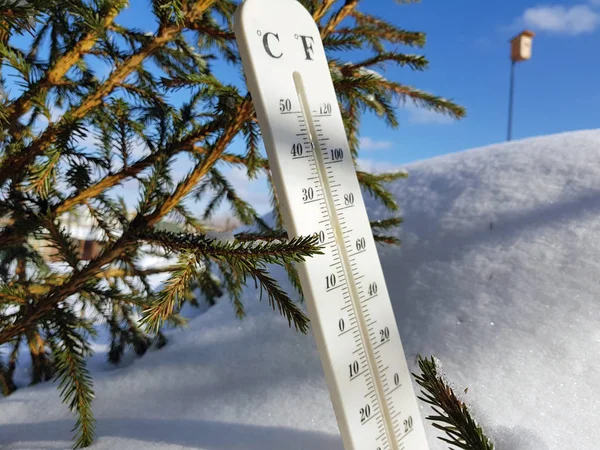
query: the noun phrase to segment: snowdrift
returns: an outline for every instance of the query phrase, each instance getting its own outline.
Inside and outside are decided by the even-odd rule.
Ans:
[[[407,165],[410,177],[391,186],[401,206],[405,223],[398,234],[404,245],[399,249],[379,249],[407,357],[414,371],[416,354],[434,354],[441,359],[445,372],[460,390],[470,388],[464,396],[500,450],[597,450],[600,437],[600,197],[600,129],[536,138],[462,152]],[[93,449],[316,450],[343,450],[312,335],[300,336],[288,328],[286,322],[259,300],[254,289],[247,289],[248,318],[238,322],[226,300],[191,321],[188,329],[172,332],[169,347],[137,359],[131,358],[120,368],[109,368],[104,361],[102,342],[92,362],[95,380],[98,440]],[[69,449],[73,420],[52,383],[34,387],[22,389],[0,401],[0,449]],[[438,440],[432,427],[427,424],[431,449],[448,448]],[[367,198],[371,218],[382,218],[383,208]]]

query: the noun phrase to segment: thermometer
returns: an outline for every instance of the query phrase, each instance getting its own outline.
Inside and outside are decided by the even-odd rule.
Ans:
[[[318,27],[306,9],[297,0],[247,0],[238,7],[235,18],[235,34],[250,92],[255,107],[286,229],[290,237],[316,234],[325,254],[310,257],[298,266],[300,280],[331,399],[345,450],[427,450],[428,445],[384,277],[361,192]]]

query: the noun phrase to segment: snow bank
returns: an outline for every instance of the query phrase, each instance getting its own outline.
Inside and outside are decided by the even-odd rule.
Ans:
[[[449,378],[462,388],[470,388],[465,397],[501,450],[597,450],[600,437],[597,417],[600,412],[600,238],[600,130],[542,137],[458,153],[408,165],[409,177],[392,185],[406,221],[399,234],[404,243],[401,249],[384,248],[380,252],[407,356],[412,369],[417,353],[438,355]],[[137,359],[131,359],[121,368],[109,369],[98,354],[94,360],[98,440],[93,449],[343,450],[312,336],[301,336],[288,329],[286,323],[264,303],[258,303],[256,291],[247,291],[248,318],[237,321],[229,304],[223,301],[191,321],[187,330],[172,332],[170,346]],[[0,449],[46,449],[69,448],[73,421],[52,384],[23,389],[0,401]],[[384,209],[367,199],[371,218],[380,218]],[[446,449],[428,426],[431,449]]]

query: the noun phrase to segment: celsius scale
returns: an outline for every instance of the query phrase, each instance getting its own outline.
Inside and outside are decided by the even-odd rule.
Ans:
[[[307,10],[297,0],[247,0],[238,7],[235,18],[235,33],[249,88],[256,111],[284,221],[289,237],[317,235],[324,254],[312,256],[298,266],[301,284],[307,302],[308,312],[345,450],[428,450],[428,445],[384,277],[355,170],[318,27]]]

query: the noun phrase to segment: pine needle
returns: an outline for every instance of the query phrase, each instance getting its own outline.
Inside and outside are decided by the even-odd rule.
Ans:
[[[190,285],[195,274],[198,269],[198,259],[192,254],[187,254],[181,259],[177,269],[172,272],[163,289],[150,307],[144,310],[144,314],[141,322],[150,332],[157,332],[163,324],[176,309],[178,309],[190,288]]]
[[[93,416],[91,407],[94,396],[92,378],[85,361],[92,352],[87,339],[78,329],[82,324],[71,311],[64,309],[55,311],[53,318],[55,332],[51,338],[50,342],[56,366],[56,372],[55,379],[59,382],[58,386],[62,400],[78,417],[72,431],[75,431],[74,448],[83,448],[92,444],[95,434],[95,420]],[[86,332],[94,332],[88,326]]]
[[[486,437],[482,429],[472,417],[466,404],[456,397],[455,393],[438,372],[438,368],[434,357],[426,359],[419,356],[418,363],[422,373],[418,375],[413,374],[417,383],[423,388],[418,398],[431,405],[435,415],[429,415],[426,419],[432,421],[435,428],[444,432],[446,437],[440,436],[439,439],[457,448],[468,450],[493,450],[494,446],[490,439]]]

